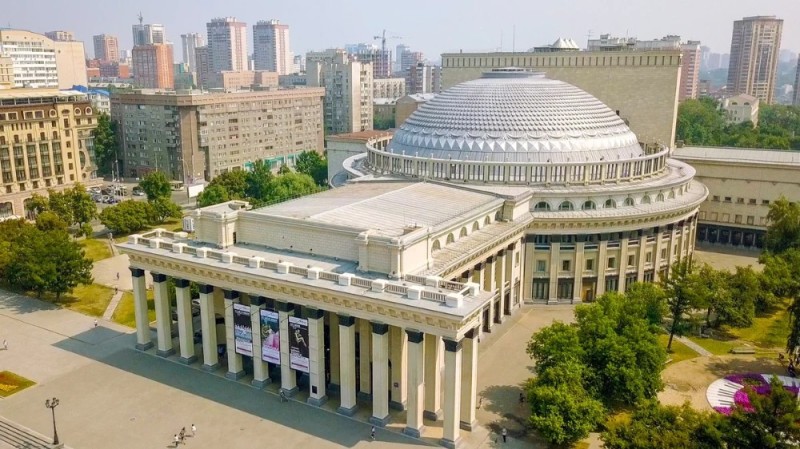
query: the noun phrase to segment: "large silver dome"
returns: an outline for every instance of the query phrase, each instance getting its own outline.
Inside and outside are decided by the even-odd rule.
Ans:
[[[627,160],[639,157],[643,152],[634,134],[617,114],[596,98],[582,90],[565,82],[549,79],[538,73],[527,72],[520,69],[502,69],[485,73],[482,78],[459,84],[441,93],[423,105],[408,118],[394,135],[387,152],[415,157],[465,161],[512,162],[566,162]]]

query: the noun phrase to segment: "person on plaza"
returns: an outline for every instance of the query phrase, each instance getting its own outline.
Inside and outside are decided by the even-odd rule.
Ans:
[[[4,339],[3,342],[3,346],[4,350],[8,350],[8,347],[7,340]]]
[[[180,441],[183,442],[185,437],[186,433],[185,427],[184,427],[180,430],[179,435]]]
[[[523,393],[519,393],[519,403],[522,404],[524,403],[524,397]]]
[[[507,441],[507,432],[506,428],[503,428],[502,431],[501,436],[502,434],[503,442],[506,443]]]
[[[174,437],[174,447],[176,447],[177,448],[180,443],[180,440],[177,434],[175,434]]]
[[[94,327],[96,328],[98,325],[98,321],[96,318],[94,321]]]
[[[120,275],[118,271],[116,274],[116,280],[119,280],[120,279]]]
[[[371,439],[374,440],[375,440],[375,436],[376,430],[375,426],[372,426],[371,429]]]
[[[194,437],[196,433],[197,428],[196,427],[194,424],[191,424],[191,426],[192,436]]]

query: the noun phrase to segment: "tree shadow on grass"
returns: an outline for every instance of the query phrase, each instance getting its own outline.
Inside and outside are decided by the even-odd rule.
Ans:
[[[725,356],[723,357],[718,357],[708,364],[708,368],[709,372],[719,377],[724,377],[731,374],[738,373],[753,373],[766,374],[787,375],[786,367],[782,365],[775,359],[755,358],[744,356]]]

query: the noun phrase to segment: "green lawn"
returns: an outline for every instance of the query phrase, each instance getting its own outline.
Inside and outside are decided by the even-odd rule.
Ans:
[[[0,398],[10,397],[9,396],[35,384],[35,382],[15,374],[9,371],[0,371]]]
[[[109,287],[97,284],[91,284],[89,285],[81,285],[75,288],[72,293],[63,297],[59,302],[69,309],[89,315],[99,317],[103,315],[111,300],[114,294],[114,290]]]
[[[98,239],[86,239],[80,242],[86,254],[86,257],[95,262],[111,257],[112,254],[108,240],[104,238]]]
[[[699,355],[687,346],[674,338],[671,348],[671,352],[667,352],[667,358],[671,359],[670,363],[675,363],[697,357]],[[669,337],[667,334],[663,334],[658,336],[659,343],[666,347]]]
[[[151,231],[157,228],[161,228],[168,231],[175,232],[182,232],[182,219],[168,221],[160,225],[157,225],[147,229],[137,232],[137,234],[143,234]],[[128,235],[118,235],[114,234],[114,239],[116,243],[123,243],[127,242]]]
[[[118,323],[132,328],[136,326],[135,317],[133,295],[131,292],[124,292],[120,301],[112,317],[112,320]],[[155,321],[155,315],[153,295],[152,289],[147,291],[148,305],[148,317],[150,322]]]

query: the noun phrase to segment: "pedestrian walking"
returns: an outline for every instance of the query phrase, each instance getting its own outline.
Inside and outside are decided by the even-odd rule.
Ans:
[[[507,431],[504,427],[502,430],[502,434],[503,442],[506,443],[507,441]]]
[[[176,447],[177,448],[180,443],[179,437],[176,433],[174,436],[174,447]]]
[[[519,403],[522,404],[524,403],[524,397],[523,393],[519,393]]]
[[[120,279],[120,275],[118,271],[116,274],[116,280],[119,280]]]
[[[94,321],[94,327],[96,328],[98,325],[98,321],[96,318]]]
[[[8,348],[7,340],[4,339],[3,342],[3,346],[4,350],[7,350]]]
[[[193,424],[191,424],[191,426],[192,436],[194,437],[196,433],[196,429],[197,430],[195,425]]]
[[[375,434],[376,430],[375,426],[372,426],[371,429],[371,440],[375,440]]]

